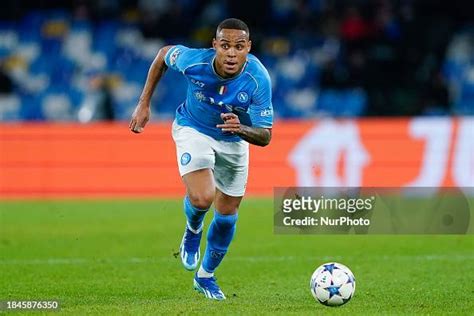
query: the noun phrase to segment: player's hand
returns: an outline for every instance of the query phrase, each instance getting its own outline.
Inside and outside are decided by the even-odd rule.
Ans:
[[[237,133],[241,131],[241,124],[239,119],[237,115],[233,113],[221,113],[221,117],[224,122],[224,124],[220,124],[216,125],[216,127],[221,129],[224,133],[225,132]]]
[[[143,132],[145,126],[149,120],[151,114],[150,107],[142,103],[139,103],[133,112],[131,120],[129,124],[129,128],[132,132],[136,133],[140,133]]]

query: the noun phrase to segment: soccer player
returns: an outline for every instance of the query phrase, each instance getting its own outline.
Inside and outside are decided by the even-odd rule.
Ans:
[[[188,84],[185,102],[178,106],[172,132],[176,147],[179,171],[186,188],[186,195],[184,199],[184,211],[187,221],[180,249],[180,255],[185,268],[192,271],[198,267],[200,256],[200,242],[203,229],[203,218],[214,202],[214,216],[207,233],[207,245],[201,265],[194,277],[194,288],[210,299],[222,300],[226,297],[217,284],[213,274],[226,254],[235,232],[239,206],[245,191],[248,173],[249,153],[249,143],[260,146],[266,146],[270,143],[273,118],[271,83],[268,72],[258,59],[250,54],[251,44],[248,27],[243,21],[231,18],[223,21],[218,25],[215,37],[212,42],[212,49],[193,49],[180,45],[163,47],[158,53],[149,70],[145,85],[137,106],[132,116],[129,127],[132,132],[141,133],[150,117],[150,100],[157,84],[168,67],[181,73],[187,78]]]

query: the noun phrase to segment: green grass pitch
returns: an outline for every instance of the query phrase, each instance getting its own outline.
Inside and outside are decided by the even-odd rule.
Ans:
[[[178,248],[184,227],[184,218],[180,200],[116,200],[4,201],[0,202],[0,300],[34,300],[59,299],[62,313],[79,314],[181,314],[185,313],[238,314],[297,314],[372,315],[389,314],[472,315],[474,310],[474,236],[347,236],[277,235],[273,234],[272,201],[268,199],[245,199],[241,207],[236,237],[216,276],[228,299],[223,302],[209,301],[192,289],[192,272],[185,271],[178,258],[174,256]],[[349,266],[356,276],[357,284],[355,296],[348,304],[336,308],[326,307],[314,301],[309,290],[309,280],[314,268],[327,261],[337,261]],[[208,214],[207,224],[212,216]]]

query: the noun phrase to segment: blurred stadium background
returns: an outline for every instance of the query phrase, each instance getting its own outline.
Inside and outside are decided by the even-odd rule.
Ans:
[[[297,118],[426,115],[474,115],[474,28],[472,17],[474,5],[468,1],[388,0],[361,0],[357,1],[315,0],[285,1],[276,0],[248,1],[171,0],[29,1],[3,1],[0,16],[0,58],[1,64],[0,97],[0,121],[57,121],[86,122],[104,119],[127,120],[138,98],[149,66],[160,47],[165,44],[181,43],[196,47],[209,47],[217,23],[228,16],[240,17],[250,25],[254,44],[254,52],[269,69],[273,82],[275,112],[278,118]],[[153,102],[156,119],[171,119],[176,106],[183,98],[185,83],[179,74],[169,72],[159,87]]]

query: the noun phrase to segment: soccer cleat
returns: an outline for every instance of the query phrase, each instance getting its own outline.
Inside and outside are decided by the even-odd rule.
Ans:
[[[192,271],[197,268],[200,256],[200,242],[202,234],[202,230],[199,231],[199,233],[194,233],[186,226],[185,232],[180,246],[180,256],[183,264],[186,270]]]
[[[219,287],[216,282],[216,280],[214,277],[208,278],[199,278],[196,273],[194,280],[194,289],[199,292],[205,295],[207,298],[215,300],[225,300],[226,298],[224,294]]]

